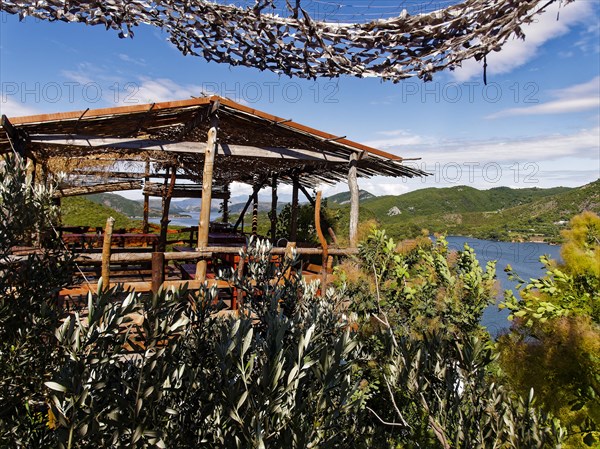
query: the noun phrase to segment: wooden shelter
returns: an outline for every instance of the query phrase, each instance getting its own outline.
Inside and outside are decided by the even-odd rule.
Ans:
[[[265,186],[272,187],[274,215],[277,204],[277,186],[283,183],[293,186],[291,241],[295,241],[295,223],[299,191],[314,200],[307,192],[323,183],[349,182],[351,196],[350,243],[355,248],[358,222],[358,178],[376,176],[406,177],[425,176],[425,172],[403,164],[403,158],[316,129],[245,106],[225,98],[214,96],[186,100],[12,118],[3,117],[0,132],[0,150],[17,152],[33,161],[36,168],[48,174],[52,172],[55,161],[62,161],[61,169],[67,170],[69,185],[62,186],[56,196],[63,196],[143,188],[145,199],[144,223],[147,231],[148,197],[152,195],[163,197],[162,232],[166,233],[170,198],[184,196],[202,199],[196,254],[207,252],[211,199],[223,199],[225,215],[231,182],[239,182],[251,185],[253,189],[235,229],[252,203],[255,215],[259,190]],[[205,277],[206,262],[200,261],[196,278],[201,280]],[[162,235],[159,252],[165,251]],[[273,221],[271,234],[274,238],[275,226]],[[159,177],[161,182],[150,181]]]

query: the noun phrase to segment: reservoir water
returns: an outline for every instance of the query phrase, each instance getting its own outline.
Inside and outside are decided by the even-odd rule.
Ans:
[[[538,278],[545,275],[545,269],[538,259],[543,255],[548,255],[555,260],[560,259],[560,246],[538,243],[525,242],[527,243],[499,242],[457,236],[447,236],[449,250],[462,250],[465,243],[474,249],[479,262],[484,268],[489,260],[497,260],[496,273],[500,288],[496,300],[498,304],[503,298],[504,290],[510,289],[514,290],[516,282],[510,281],[504,269],[507,265],[511,265],[513,269],[523,279],[527,281],[531,278]],[[495,336],[500,332],[509,327],[511,323],[507,320],[508,310],[498,310],[497,304],[489,306],[485,311],[482,318],[482,324],[486,326],[491,335]]]

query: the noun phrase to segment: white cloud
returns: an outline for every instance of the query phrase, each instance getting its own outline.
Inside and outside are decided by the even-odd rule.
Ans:
[[[406,158],[419,157],[423,160],[415,164],[429,171],[438,163],[443,164],[454,163],[463,164],[472,162],[482,164],[490,162],[505,163],[513,161],[526,161],[535,162],[569,156],[584,157],[597,157],[600,150],[600,126],[582,129],[570,134],[558,134],[510,138],[496,138],[484,140],[438,140],[426,137],[419,137],[426,143],[418,145],[406,145],[403,135],[394,143],[393,139],[389,139],[386,146],[381,148]],[[376,147],[375,141],[365,143]]]
[[[119,95],[118,103],[125,104],[153,103],[158,102],[187,99],[193,96],[199,96],[202,92],[201,86],[195,85],[181,85],[170,79],[166,78],[151,79],[141,77],[138,82],[127,83],[127,88],[123,95]]]
[[[396,130],[381,131],[376,133],[376,134],[384,137],[378,138],[365,143],[367,145],[384,150],[390,148],[406,145],[417,145],[426,143],[431,140],[418,135],[413,134],[405,130],[400,129]]]
[[[61,73],[65,78],[71,81],[84,85],[89,84],[95,82],[90,76],[98,70],[90,63],[84,62],[77,64],[77,67],[73,70],[62,70]]]
[[[145,60],[146,59],[141,58],[139,59],[133,58],[126,54],[121,53],[118,56],[122,61],[130,63],[141,66],[146,66],[147,64]]]
[[[3,114],[10,118],[11,117],[17,117],[22,116],[33,115],[39,113],[37,110],[27,105],[14,100],[13,98],[9,97],[2,93],[0,97],[0,114]]]
[[[551,92],[551,95],[558,99],[528,107],[514,108],[506,109],[490,115],[485,118],[490,119],[509,116],[542,115],[568,113],[578,112],[591,109],[599,110],[600,106],[600,75],[585,83],[575,85],[562,89]]]
[[[501,51],[491,53],[487,56],[488,74],[498,74],[509,73],[514,69],[523,65],[535,57],[541,46],[550,40],[565,34],[575,25],[597,20],[596,6],[590,1],[577,1],[565,6],[560,6],[558,2],[549,6],[545,12],[536,16],[531,24],[522,27],[526,37],[524,41],[515,38],[506,42]],[[481,75],[483,71],[482,63],[472,59],[463,62],[462,66],[451,72],[451,76],[457,81],[466,81]],[[561,14],[557,21],[557,13]]]

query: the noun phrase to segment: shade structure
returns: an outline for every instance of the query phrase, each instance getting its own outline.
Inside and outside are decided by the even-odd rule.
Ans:
[[[0,149],[7,152],[19,139],[27,154],[40,163],[54,159],[81,160],[82,164],[74,164],[70,174],[77,177],[92,179],[104,173],[104,178],[142,178],[146,175],[138,169],[143,165],[135,162],[151,161],[158,167],[177,167],[179,177],[201,183],[207,134],[214,116],[218,116],[218,139],[213,179],[216,186],[226,186],[233,182],[240,182],[254,185],[267,183],[275,173],[280,183],[291,183],[297,178],[304,187],[313,188],[322,183],[333,183],[346,180],[351,159],[357,159],[357,177],[387,176],[396,177],[426,176],[425,172],[406,164],[401,157],[279,117],[266,113],[218,96],[187,99],[186,100],[11,118],[5,118],[0,133]],[[126,165],[138,168],[120,170]]]

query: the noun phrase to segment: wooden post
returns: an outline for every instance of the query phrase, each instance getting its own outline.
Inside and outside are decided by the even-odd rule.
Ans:
[[[350,193],[350,215],[349,234],[350,246],[355,249],[358,245],[358,232],[359,210],[359,189],[357,179],[357,169],[358,153],[352,153],[350,160],[350,165],[348,177],[348,182]]]
[[[253,201],[252,222],[252,235],[256,236],[257,234],[258,220],[258,195],[253,196]]]
[[[217,139],[217,128],[218,124],[215,105],[213,105],[213,115],[211,121],[211,127],[208,132],[208,136],[204,159],[201,209],[200,213],[198,231],[198,250],[205,249],[208,245],[208,241],[210,222],[210,214],[212,194],[213,172]],[[195,277],[196,280],[204,281],[206,277],[207,267],[207,261],[203,259],[198,262]],[[218,102],[216,106],[218,109]]]
[[[104,235],[102,254],[102,267],[101,272],[103,288],[105,290],[109,288],[110,282],[110,267],[111,245],[112,236],[115,219],[113,217],[109,217],[106,222],[106,225]]]
[[[227,197],[223,199],[222,208],[222,222],[224,223],[228,223],[229,221],[229,206],[230,190],[229,185],[228,183],[226,187]]]
[[[145,192],[144,196],[143,215],[143,223],[142,232],[146,235],[149,231],[149,194]],[[145,167],[145,183],[147,184],[149,181],[150,162],[148,158]]]
[[[291,210],[291,216],[290,239],[291,241],[296,242],[297,240],[298,210],[298,197],[299,183],[298,176],[296,175],[292,177],[293,183],[292,199]]]
[[[157,293],[164,281],[164,263],[165,257],[163,252],[152,252],[152,291],[155,295]]]
[[[158,252],[164,252],[166,249],[166,245],[168,225],[170,221],[168,218],[171,200],[176,180],[177,167],[172,167],[169,185],[164,197],[163,198],[163,208],[161,222],[161,229],[158,247]]]
[[[274,174],[272,178],[272,193],[271,210],[271,214],[270,218],[271,222],[271,238],[274,244],[275,244],[277,229],[277,207],[278,203],[277,184],[277,175]]]
[[[322,231],[321,224],[321,202],[322,192],[318,191],[316,196],[315,209],[315,228],[323,251],[322,255],[321,274],[323,278],[323,284],[322,293],[324,290],[324,286],[326,281],[327,273],[328,248],[328,244]]]
[[[283,261],[283,267],[287,267],[284,273],[284,278],[289,279],[292,273],[292,269],[291,264],[292,266],[293,251],[296,247],[296,242],[288,242],[285,249]]]

